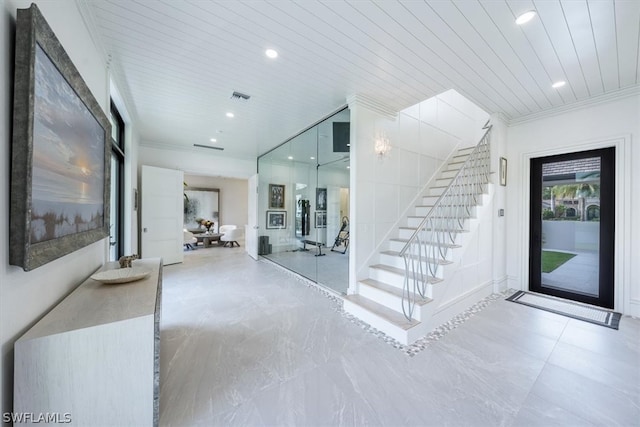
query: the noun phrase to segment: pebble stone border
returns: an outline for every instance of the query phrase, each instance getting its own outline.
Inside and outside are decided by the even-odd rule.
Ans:
[[[410,345],[404,345],[356,317],[344,311],[343,306],[343,299],[335,294],[326,290],[324,287],[278,264],[267,259],[263,258],[261,261],[272,265],[286,273],[304,285],[315,290],[332,301],[332,308],[337,312],[350,321],[358,326],[366,332],[371,334],[382,340],[393,347],[412,357],[428,347],[432,343],[438,341],[450,332],[463,324],[470,318],[484,309],[497,300],[502,300],[516,292],[514,289],[508,289],[499,293],[494,293],[477,302],[466,310],[453,317],[452,319],[439,326],[425,336]]]

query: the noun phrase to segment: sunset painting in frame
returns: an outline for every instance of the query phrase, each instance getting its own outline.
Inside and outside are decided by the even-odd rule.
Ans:
[[[9,263],[30,271],[89,245],[109,237],[110,197],[111,125],[102,108],[36,5],[32,4],[30,8],[17,10],[15,38],[15,56],[13,90],[13,130],[11,152]]]
[[[102,227],[104,211],[103,197],[104,189],[104,130],[75,93],[38,44],[36,48],[34,106],[33,155],[32,203],[30,243],[36,243]]]

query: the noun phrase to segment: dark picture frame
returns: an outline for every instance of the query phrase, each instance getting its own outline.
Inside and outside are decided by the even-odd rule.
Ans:
[[[266,211],[266,229],[282,229],[286,228],[287,224],[287,211]]]
[[[500,166],[499,170],[500,184],[502,186],[506,186],[507,184],[507,159],[503,157],[500,157]]]
[[[315,228],[326,228],[326,212],[322,211],[323,212],[316,211],[315,214],[315,220],[314,224]]]
[[[325,188],[316,188],[316,210],[321,211],[325,211],[327,208],[327,189]]]
[[[29,271],[109,236],[110,192],[110,142],[111,126],[108,118],[35,4],[30,9],[18,9],[16,25],[13,123],[11,177],[9,263]]]
[[[285,209],[285,185],[273,184],[269,184],[269,194],[268,192],[269,200],[269,209]]]

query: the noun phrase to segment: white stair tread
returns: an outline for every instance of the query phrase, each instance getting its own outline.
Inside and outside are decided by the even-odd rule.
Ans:
[[[435,231],[443,231],[455,233],[460,232],[464,233],[469,231],[465,229],[460,230],[446,229],[435,229]],[[407,230],[414,231],[418,229],[415,227],[399,227],[399,229],[403,230]],[[431,230],[431,228],[426,228],[426,230]]]
[[[353,303],[394,325],[406,331],[420,324],[421,323],[415,320],[409,321],[403,314],[389,308],[360,295],[355,294],[344,297],[345,299]]]
[[[455,219],[459,218],[456,216],[449,216],[446,215],[442,216],[432,216],[432,218],[441,219]],[[409,219],[423,219],[426,217],[422,216],[412,216],[410,215],[406,217]],[[471,217],[467,215],[466,215],[462,217],[464,218],[462,219],[468,219]]]
[[[372,279],[364,279],[359,282],[364,283],[370,286],[393,295],[401,299],[403,295],[403,290],[401,289],[383,282]],[[433,300],[430,298],[423,298],[418,295],[416,299],[416,304],[420,306],[425,305],[431,302]]]

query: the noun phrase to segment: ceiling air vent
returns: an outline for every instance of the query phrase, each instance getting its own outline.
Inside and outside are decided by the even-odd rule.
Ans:
[[[235,91],[232,94],[231,99],[243,102],[247,102],[250,98],[250,95],[248,95]]]

